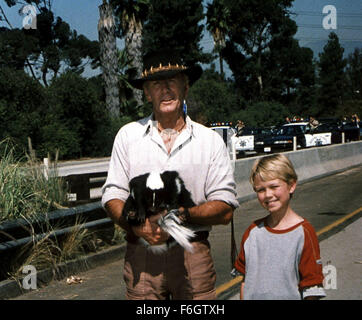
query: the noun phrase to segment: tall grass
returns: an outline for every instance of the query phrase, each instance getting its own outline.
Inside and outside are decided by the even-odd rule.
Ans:
[[[15,255],[7,258],[6,270],[1,270],[0,278],[7,274],[12,278],[16,278],[21,274],[22,266],[31,264],[38,269],[51,268],[56,271],[58,263],[64,262],[84,253],[83,242],[89,235],[88,230],[82,228],[84,222],[77,219],[71,232],[64,236],[58,237],[54,235],[54,231],[60,226],[52,225],[45,219],[41,227],[44,237],[38,238],[32,224],[48,212],[55,209],[63,208],[67,201],[67,189],[65,180],[57,176],[56,164],[51,167],[45,173],[43,164],[35,158],[35,153],[29,140],[29,153],[20,158],[15,155],[15,149],[10,140],[0,141],[0,222],[22,218],[30,222],[28,230],[32,240],[26,245],[17,250]]]
[[[14,148],[9,140],[5,140],[0,143],[0,221],[16,219],[21,217],[33,220],[40,215],[52,210],[63,207],[67,201],[67,190],[65,181],[61,178],[57,176],[55,165],[49,173],[47,178],[44,174],[44,170],[40,162],[33,156],[25,155],[21,158],[15,156]]]
[[[30,222],[28,230],[32,240],[25,246],[18,250],[16,255],[8,257],[6,266],[3,259],[0,265],[0,278],[5,277],[18,278],[24,265],[31,264],[38,269],[49,268],[56,270],[58,264],[73,259],[90,251],[98,249],[98,235],[84,228],[84,221],[78,218],[73,227],[71,232],[62,236],[55,236],[55,230],[63,227],[59,225],[53,225],[45,219],[41,232],[44,236],[40,239],[35,232],[32,223],[37,221],[43,215],[52,210],[62,208],[67,202],[67,193],[66,182],[57,175],[56,165],[53,165],[44,175],[44,166],[36,158],[29,142],[29,155],[26,154],[21,158],[15,156],[15,149],[9,140],[0,142],[0,221],[22,218]],[[114,232],[111,242],[117,242],[123,239],[123,232]]]

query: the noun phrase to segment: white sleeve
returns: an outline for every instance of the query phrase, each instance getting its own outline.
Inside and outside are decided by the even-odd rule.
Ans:
[[[234,177],[233,167],[225,144],[221,137],[215,132],[213,139],[214,139],[215,151],[213,154],[213,159],[211,159],[207,180],[205,186],[205,194],[208,201],[216,200],[220,200],[225,202],[235,208],[239,207],[239,204],[236,198],[236,186],[235,182]]]
[[[302,294],[303,299],[304,299],[309,296],[316,296],[321,297],[321,298],[326,296],[325,292],[323,288],[324,287],[318,286],[311,286],[313,287],[308,287],[303,289]]]
[[[105,183],[102,188],[102,204],[104,208],[105,203],[113,199],[119,199],[125,201],[129,194],[129,166],[127,152],[127,132],[121,129],[118,133],[115,139],[110,160],[107,178]]]

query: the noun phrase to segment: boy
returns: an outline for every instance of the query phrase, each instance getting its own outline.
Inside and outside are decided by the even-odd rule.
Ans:
[[[325,296],[323,288],[323,277],[319,246],[316,234],[310,223],[293,211],[290,205],[290,200],[295,190],[297,181],[297,175],[290,161],[284,155],[276,154],[257,159],[253,166],[250,179],[262,207],[269,211],[269,215],[252,223],[243,235],[239,255],[235,263],[235,267],[244,277],[241,287],[240,299],[274,300],[285,299],[318,299]]]

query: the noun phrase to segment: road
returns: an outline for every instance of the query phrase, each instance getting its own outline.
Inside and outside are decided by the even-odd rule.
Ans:
[[[362,165],[341,173],[299,185],[293,197],[292,204],[293,209],[302,216],[310,221],[317,231],[321,230],[351,213],[355,212],[362,207],[361,189],[362,173]],[[21,300],[26,299],[105,299],[109,300],[116,299],[124,299],[124,286],[122,279],[123,259],[91,270],[78,275],[85,281],[81,284],[69,286],[65,284],[65,280],[53,282],[48,286],[16,298]],[[217,276],[217,287],[221,298],[233,290],[226,289],[220,290],[221,287],[227,287],[231,279],[229,273],[231,269],[230,256],[230,225],[214,227],[209,238],[211,245]],[[235,213],[234,217],[235,231],[235,237],[238,247],[243,233],[253,220],[263,217],[267,214],[260,206],[257,199],[242,203]],[[321,238],[325,238],[346,226],[342,225],[322,234]],[[355,219],[361,217],[361,213],[355,215]],[[342,248],[335,248],[342,251]],[[353,219],[352,217],[347,223]]]

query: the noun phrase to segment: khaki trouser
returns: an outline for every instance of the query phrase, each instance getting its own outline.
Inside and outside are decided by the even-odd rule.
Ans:
[[[160,254],[155,254],[142,245],[132,243],[128,243],[125,257],[124,274],[124,279],[127,287],[126,298],[130,300],[139,300],[143,299],[154,300],[172,299],[177,300],[191,299],[196,300],[202,299],[207,300],[216,299],[215,290],[216,275],[210,251],[210,246],[207,240],[193,242],[194,252],[190,253],[186,251],[179,245],[174,246],[164,253]]]

